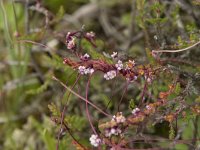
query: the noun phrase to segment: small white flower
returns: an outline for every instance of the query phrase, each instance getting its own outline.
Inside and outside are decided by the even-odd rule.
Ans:
[[[112,58],[115,58],[116,57],[118,53],[117,52],[113,52],[111,55]]]
[[[100,145],[101,141],[101,139],[97,136],[99,135],[92,134],[89,140],[90,140],[91,145],[95,146],[93,147],[98,147]]]
[[[152,79],[151,78],[147,78],[147,82],[150,83],[152,82]]]
[[[123,68],[123,64],[121,60],[118,60],[117,64],[115,64],[115,66],[117,69],[118,70],[122,70]]]
[[[157,35],[154,35],[154,39],[157,40],[158,40],[158,39]]]
[[[94,38],[95,37],[95,33],[92,31],[88,32],[87,31],[86,36],[89,38]]]
[[[112,70],[104,74],[104,78],[107,80],[108,80],[112,79],[116,77],[116,71],[114,70]]]
[[[126,65],[126,69],[130,69],[135,66],[135,61],[133,60],[129,60],[129,61]]]
[[[146,107],[147,111],[148,110],[152,109],[152,107],[148,105]]]
[[[94,71],[94,69],[92,68],[90,68],[89,72],[91,75]]]
[[[116,129],[112,128],[111,127],[110,133],[112,134],[116,134]]]
[[[87,54],[87,53],[83,55],[83,58],[88,59],[90,57],[89,54]]]
[[[115,121],[116,118],[115,114],[112,118],[112,121]]]
[[[132,110],[132,114],[135,115],[139,112],[140,112],[140,109],[138,108],[136,108]]]

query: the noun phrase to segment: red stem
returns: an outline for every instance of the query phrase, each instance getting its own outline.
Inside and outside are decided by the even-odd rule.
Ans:
[[[82,100],[86,102],[87,100],[88,104],[89,104],[99,111],[100,112],[106,116],[110,118],[111,118],[113,117],[109,114],[105,112],[97,106],[83,97],[72,90],[62,82],[54,76],[52,78],[57,81],[65,88],[71,92],[73,94],[78,97]]]
[[[97,133],[91,121],[91,119],[88,108],[88,100],[88,96],[89,86],[92,75],[89,77],[88,83],[87,81],[86,92],[86,99],[87,101],[85,102],[86,104],[86,112],[88,120],[93,131],[97,136]]]
[[[61,122],[60,131],[58,135],[56,149],[57,150],[59,149],[60,137],[60,136],[62,132],[62,128],[64,120],[65,113],[67,105],[67,104],[68,100],[64,106],[61,116]],[[71,90],[74,88],[78,81],[80,77],[80,75],[79,75],[76,80],[72,87],[71,86]],[[68,96],[67,100],[68,99],[71,93],[72,92],[69,92]]]

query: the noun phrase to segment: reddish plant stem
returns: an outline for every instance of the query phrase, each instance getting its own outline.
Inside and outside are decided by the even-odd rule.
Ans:
[[[33,44],[38,45],[42,47],[47,48],[53,51],[55,51],[55,49],[47,46],[47,45],[33,41],[29,40],[18,40],[18,42],[30,43]]]
[[[86,105],[86,112],[88,120],[93,131],[97,136],[97,133],[92,123],[91,119],[88,108],[88,103],[89,99],[88,101],[88,96],[89,86],[92,75],[90,75],[90,76],[87,83],[86,90],[86,99],[87,101],[85,101]]]
[[[120,105],[122,102],[124,96],[127,91],[129,83],[131,82],[129,80],[127,83],[126,81],[125,89],[121,97],[120,101],[118,105],[118,113],[120,110]]]
[[[141,99],[139,106],[140,108],[141,106],[144,102],[144,98],[147,88],[147,84],[148,84],[146,80],[145,79],[144,87],[142,92]]]
[[[198,46],[200,43],[200,41],[198,41],[198,42],[188,47],[182,49],[176,50],[152,50],[152,53],[173,53],[180,52],[192,49],[193,48],[196,46]]]
[[[72,138],[77,144],[83,148],[83,150],[88,150],[75,138],[70,130],[70,129],[64,122],[63,124],[65,127],[67,131]]]
[[[60,131],[58,135],[56,149],[57,150],[59,149],[60,137],[60,136],[62,132],[62,128],[64,120],[65,113],[67,105],[67,103],[64,105],[64,106],[63,110],[61,114],[61,122]],[[80,77],[80,75],[79,75],[76,80],[72,87],[71,86],[71,90],[74,88],[78,81]],[[67,98],[67,102],[68,102],[69,97],[71,93],[70,91]]]
[[[101,109],[91,102],[86,100],[86,99],[78,94],[72,90],[57,78],[55,76],[51,77],[56,81],[60,83],[62,86],[68,90],[73,94],[79,98],[84,101],[87,101],[88,103],[89,104],[100,112],[106,116],[110,118],[112,118],[112,116]]]

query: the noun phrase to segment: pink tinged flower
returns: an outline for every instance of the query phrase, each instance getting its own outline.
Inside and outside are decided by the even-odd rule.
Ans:
[[[86,35],[86,37],[90,39],[94,39],[95,37],[95,33],[91,31],[92,32],[87,32]]]
[[[112,135],[120,135],[122,133],[121,129],[117,128],[111,128],[110,130],[109,137]]]
[[[66,36],[66,42],[71,39],[71,32],[68,32]]]
[[[115,114],[112,118],[112,121],[114,121],[118,123],[122,123],[126,121],[126,119],[122,114],[122,112],[120,112],[116,117]]]
[[[151,106],[147,105],[146,108],[147,110],[151,110],[153,108]]]
[[[83,75],[84,73],[85,75],[85,66],[79,66],[78,71],[79,69],[79,73]]]
[[[146,83],[151,83],[152,82],[152,78],[148,77],[146,75],[144,76],[146,81],[148,82]]]
[[[85,72],[83,73],[87,74],[91,74],[95,71],[94,70],[93,68],[89,68],[85,69]]]
[[[72,38],[72,39],[67,42],[67,47],[68,49],[72,49],[75,48],[76,45],[75,40],[77,38],[73,37]]]
[[[117,52],[113,52],[111,55],[112,58],[116,58],[118,54]]]
[[[135,115],[139,112],[140,112],[140,109],[138,108],[136,108],[132,110],[132,114]]]
[[[121,129],[118,128],[116,129],[118,134],[121,134],[122,133]]]
[[[104,74],[104,78],[107,80],[109,80],[115,78],[116,76],[117,75],[115,70],[112,70]]]
[[[110,133],[112,134],[116,134],[116,129],[112,128],[111,127]]]
[[[147,78],[147,82],[150,83],[152,82],[152,79],[151,78]]]
[[[124,116],[120,115],[122,116],[116,117],[116,122],[118,123],[122,123],[126,121],[124,120],[126,120]]]
[[[122,70],[123,68],[123,64],[121,60],[118,60],[117,64],[115,64],[115,66],[117,69],[118,70]]]
[[[93,147],[98,147],[101,143],[101,139],[97,136],[99,135],[92,134],[89,140],[90,140],[91,145],[95,146]]]
[[[112,117],[112,121],[115,121],[116,120],[116,116],[115,115]]]
[[[111,135],[111,133],[109,129],[105,129],[105,134],[103,134],[107,137],[110,137]]]

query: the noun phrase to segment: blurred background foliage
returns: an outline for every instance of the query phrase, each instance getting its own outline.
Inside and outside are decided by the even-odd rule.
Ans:
[[[83,40],[83,50],[88,53],[94,58],[103,58],[117,50],[123,59],[132,58],[139,64],[154,63],[151,56],[149,54],[151,49],[176,49],[185,47],[199,40],[200,29],[200,5],[198,1],[178,0],[173,1],[169,0],[152,0],[148,1],[144,0],[56,0],[1,0],[0,3],[0,110],[0,149],[11,150],[32,150],[39,149],[55,150],[59,127],[51,121],[50,116],[58,117],[63,108],[63,104],[67,102],[68,91],[65,91],[59,84],[52,80],[53,75],[57,76],[61,81],[65,82],[68,86],[72,86],[75,81],[78,73],[61,62],[64,57],[71,57],[72,55],[67,49],[65,43],[65,36],[67,32],[79,30],[84,26],[86,31],[94,31],[97,36],[97,46],[96,50]],[[106,108],[109,102],[109,111],[113,114],[115,113],[122,93],[125,86],[121,79],[105,82],[101,76],[95,75],[91,82],[89,94],[90,99],[101,108]],[[180,130],[181,139],[192,139],[196,122],[198,129],[197,136],[200,140],[200,119],[192,114],[188,110],[186,117],[178,119],[178,130],[170,129],[168,122],[157,123],[145,129],[144,133],[164,139],[168,139],[170,133],[175,137]],[[81,143],[89,147],[89,143],[88,139],[91,133],[84,111],[84,105],[74,95],[70,95],[67,107],[66,116],[65,120],[69,125],[75,136]],[[179,54],[165,54],[161,57],[168,58],[162,63],[173,65],[184,72],[196,74],[200,72],[200,52],[198,47],[196,50],[189,51]],[[130,85],[121,105],[124,114],[129,114],[133,108],[137,105],[140,99],[140,91],[143,86],[139,83]],[[160,79],[155,81],[148,91],[156,97],[160,91],[165,91],[174,77],[161,74]],[[186,77],[182,77],[187,83],[191,82],[191,88],[187,103],[200,102],[200,80],[195,81]],[[60,149],[77,149],[68,133],[64,133],[60,141]],[[191,144],[183,143],[171,144],[169,147],[169,142],[161,142],[156,145],[166,148],[181,150],[193,148]],[[84,96],[87,78],[83,77],[78,83],[74,90]],[[90,108],[95,126],[98,126],[98,120],[102,121],[103,117],[94,109]],[[135,144],[139,148],[151,147],[151,144]],[[177,87],[178,96],[181,87]],[[196,142],[196,146],[200,147],[200,142]],[[137,134],[130,132],[131,136]]]

